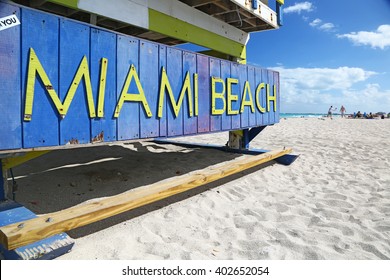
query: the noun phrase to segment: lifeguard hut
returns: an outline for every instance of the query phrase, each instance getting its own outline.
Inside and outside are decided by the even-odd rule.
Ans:
[[[22,0],[8,1],[0,0],[0,128],[0,160],[2,164],[2,177],[0,181],[0,245],[2,255],[8,259],[50,259],[69,251],[75,242],[64,232],[134,208],[223,177],[273,159],[285,164],[291,163],[295,158],[290,149],[269,152],[249,149],[249,142],[267,126],[279,122],[280,100],[279,72],[246,65],[246,48],[251,32],[278,29],[282,24],[282,6],[285,0],[277,0],[269,6],[268,0],[113,0]],[[222,170],[212,169],[164,186],[157,184],[142,190],[137,197],[116,196],[95,204],[87,204],[79,208],[38,216],[13,200],[14,186],[8,179],[13,167],[53,150],[104,144],[119,141],[150,139],[167,143],[169,137],[214,132],[229,131],[228,144],[223,147],[210,147],[242,153],[252,154],[254,158],[238,161]],[[174,47],[184,43],[191,43],[204,47],[204,51],[198,53]]]

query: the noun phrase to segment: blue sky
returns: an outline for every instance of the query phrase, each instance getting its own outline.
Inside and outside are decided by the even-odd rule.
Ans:
[[[284,7],[284,24],[280,29],[262,32],[252,33],[247,49],[248,64],[274,69],[280,72],[281,86],[281,113],[326,113],[330,105],[339,108],[344,104],[349,114],[357,111],[376,112],[381,111],[390,112],[390,0],[326,0],[296,1],[286,0]],[[271,8],[274,0],[269,0]]]

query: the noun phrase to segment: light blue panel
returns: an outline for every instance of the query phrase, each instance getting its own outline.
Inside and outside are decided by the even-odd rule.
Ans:
[[[253,112],[249,109],[251,108],[244,109],[247,110],[248,110],[249,124],[247,124],[251,127],[256,126],[256,111],[257,111],[255,102],[255,98],[256,84],[257,86],[255,79],[255,68],[251,66],[247,66],[248,82],[249,82],[252,95],[252,100],[254,105],[255,111],[255,112],[251,113]]]
[[[103,140],[107,142],[114,141],[116,140],[117,130],[116,118],[113,118],[117,99],[116,86],[116,35],[112,33],[97,29],[91,27],[91,58],[90,65],[92,89],[93,91],[96,109],[96,114],[98,114],[97,107],[98,109],[98,99],[100,79],[101,69],[103,63],[102,58],[107,58],[107,75],[105,79],[106,84],[105,89],[103,116],[102,118],[98,117],[91,120],[92,138],[96,138],[100,133],[103,137]]]
[[[212,76],[220,78],[221,76],[221,61],[218,59],[210,58],[210,80]],[[220,115],[211,115],[211,110],[210,112],[210,131],[221,131],[222,127],[222,116]],[[216,98],[216,108],[218,109],[222,109],[223,107],[223,101],[218,98],[217,100]],[[219,92],[218,93],[222,91],[222,86],[218,83],[216,87],[216,92]],[[210,99],[211,97],[211,84],[210,86]],[[211,102],[210,105],[212,104]]]
[[[172,90],[174,96],[176,101],[179,99],[180,92],[182,87],[183,80],[182,73],[182,51],[177,49],[171,48],[167,48],[167,67],[166,69]],[[167,111],[168,117],[168,136],[176,136],[183,135],[183,105],[177,117],[175,117],[173,109],[169,100],[168,94],[166,94],[165,98],[168,104],[166,108],[163,109]]]
[[[192,103],[192,107],[193,115],[192,118],[189,114],[189,105],[187,97],[187,93],[184,99],[182,108],[183,112],[184,134],[193,134],[197,133],[197,118],[194,114],[195,114],[194,105],[194,95],[195,97],[194,89],[194,85],[193,74],[196,73],[197,68],[196,59],[196,54],[189,52],[183,51],[183,80],[185,77],[188,70],[190,77],[191,83]],[[203,104],[200,106],[204,106]]]
[[[197,55],[197,68],[198,78],[199,100],[199,104],[198,127],[198,132],[210,132],[210,103],[210,79],[209,58],[202,55]]]
[[[117,35],[117,85],[118,101],[132,64],[136,67],[139,76],[139,40],[131,37]],[[140,136],[139,119],[140,107],[139,102],[124,102],[117,121],[118,125],[118,140],[138,139]],[[133,79],[126,93],[139,93],[134,80]]]
[[[247,72],[247,66],[245,65],[239,65],[239,83],[240,89],[241,101],[244,97],[244,92],[245,80],[246,82],[248,77]],[[249,118],[250,108],[247,106],[244,107],[244,112],[243,112],[239,115],[241,119],[241,127],[248,127],[249,123]],[[247,101],[250,98],[246,98]]]
[[[140,104],[140,128],[141,134],[140,138],[144,138],[159,137],[159,120],[157,116],[158,97],[159,83],[159,44],[153,43],[146,41],[140,41],[140,66],[139,70],[140,74],[140,80],[144,90],[145,96],[153,116],[152,117],[148,117],[144,109],[142,104]]]
[[[59,86],[58,82],[59,72],[59,64],[58,49],[59,41],[58,37],[59,27],[59,20],[57,17],[36,11],[23,8],[22,13],[23,20],[22,29],[22,75],[23,79],[27,79],[27,71],[29,63],[30,48],[33,48],[38,58],[58,95],[59,95]],[[31,121],[23,121],[24,148],[28,148],[46,146],[54,146],[59,144],[59,114],[38,74],[35,79],[34,100]],[[22,91],[23,101],[26,97],[26,81],[22,83]]]
[[[60,19],[60,46],[59,50],[60,60],[60,97],[63,102],[67,93],[84,56],[90,61],[89,57],[90,45],[90,28],[84,24],[77,23],[66,19]],[[91,127],[89,113],[86,96],[86,88],[83,78],[76,91],[75,95],[65,118],[60,121],[60,143],[63,145],[73,141],[73,143],[89,143],[91,138]]]
[[[241,97],[242,91],[240,87],[240,71],[239,64],[233,63],[231,65],[231,78],[238,79],[239,83],[235,84],[232,84],[232,94],[237,96],[238,97],[237,101],[233,101],[232,104],[232,110],[238,112],[238,114],[232,115],[231,118],[231,128],[234,129],[240,129],[241,127],[241,117],[239,112],[240,110]],[[246,72],[246,68],[242,69],[243,70],[245,74]],[[242,83],[246,80],[245,78],[243,82],[242,80],[241,83]]]
[[[164,109],[162,112],[162,116],[159,121],[159,132],[160,137],[164,137],[168,135],[168,131],[167,110],[167,102],[165,97],[163,107],[164,105]],[[167,58],[167,47],[162,45],[159,45],[159,71],[158,82],[160,85],[161,76],[161,72],[162,68],[167,69],[167,64],[166,60]],[[152,113],[157,114],[157,111]]]
[[[20,52],[20,33],[21,25],[19,25],[0,31],[0,110],[1,114],[0,121],[0,149],[16,149],[22,147],[21,103],[21,82],[20,77],[21,73]],[[5,17],[14,14],[21,20],[21,16],[19,8],[2,3],[0,3],[0,17]]]
[[[228,92],[227,78],[231,77],[231,62],[223,60],[221,62],[221,77],[224,81],[226,90],[225,91],[226,111],[225,112],[222,116],[222,130],[231,130],[232,126],[232,116],[230,115],[228,115],[228,109],[227,90]]]

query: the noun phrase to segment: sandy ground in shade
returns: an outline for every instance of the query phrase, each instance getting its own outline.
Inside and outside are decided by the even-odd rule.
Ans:
[[[318,119],[282,119],[280,123],[266,128],[250,145],[255,148],[274,149],[291,146],[300,157],[290,166],[274,164],[241,173],[235,176],[177,196],[136,209],[67,233],[76,240],[72,251],[58,259],[268,259],[272,260],[287,259],[390,259],[390,120]],[[180,175],[235,158],[237,155],[206,149],[192,149],[171,145],[158,145],[152,142],[143,142],[118,145],[55,151],[14,169],[19,188],[15,199],[37,213],[50,213],[94,199],[113,195],[167,178]],[[218,133],[177,139],[191,142],[225,144],[227,140],[227,133]]]

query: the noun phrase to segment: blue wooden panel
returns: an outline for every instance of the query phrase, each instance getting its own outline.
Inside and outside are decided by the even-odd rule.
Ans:
[[[91,38],[90,65],[92,89],[96,108],[98,108],[98,98],[102,63],[104,63],[101,58],[107,58],[107,72],[105,82],[106,82],[104,100],[104,116],[95,118],[91,120],[91,128],[92,138],[96,138],[102,132],[103,140],[107,142],[116,140],[117,130],[116,118],[114,118],[114,113],[117,100],[116,83],[116,35],[112,33],[93,28],[91,28]]]
[[[149,106],[152,113],[152,117],[148,117],[142,105],[140,110],[140,124],[141,138],[148,138],[155,137],[159,136],[159,121],[157,115],[158,98],[159,82],[159,51],[158,44],[145,41],[140,41],[140,66],[139,70],[140,74],[140,80]]]
[[[247,70],[247,66],[245,65],[239,65],[239,83],[240,89],[241,99],[245,99],[244,92],[245,81],[247,81],[248,75]],[[248,106],[244,106],[244,111],[239,115],[241,119],[241,126],[244,127],[248,127],[249,123],[249,117],[250,109]],[[249,98],[247,96],[245,100],[249,100]]]
[[[189,108],[189,102],[188,104],[187,93],[184,99],[182,107],[183,113],[184,130],[184,134],[193,134],[197,133],[197,118],[194,114],[195,114],[194,105],[195,100],[194,99],[195,94],[194,91],[194,73],[196,73],[196,54],[188,52],[183,52],[183,68],[182,75],[183,73],[183,80],[186,76],[187,70],[189,73],[191,82],[192,104],[192,110],[193,114],[194,115],[190,116],[188,108]]]
[[[60,21],[60,80],[60,96],[62,101],[64,100],[81,62],[85,55],[90,62],[89,55],[90,29],[88,26],[68,20],[62,19]],[[63,145],[69,143],[89,143],[91,139],[91,127],[86,95],[86,89],[84,80],[81,81],[76,91],[73,99],[66,116],[60,122],[60,143]]]
[[[0,110],[1,114],[0,129],[0,149],[15,149],[23,147],[22,146],[21,106],[21,85],[20,74],[21,70],[20,65],[20,25],[0,31]],[[21,20],[19,8],[2,3],[0,3],[0,17],[5,17],[14,14]]]
[[[261,93],[261,101],[262,107],[266,109],[267,107],[267,101],[266,94],[267,88],[265,88],[263,89]],[[261,72],[262,78],[262,82],[264,82],[266,86],[267,87],[267,84],[269,84],[269,75],[267,70],[262,69]],[[263,115],[263,120],[262,125],[267,125],[271,123],[269,121],[270,117],[270,113],[266,111]]]
[[[198,132],[209,132],[210,130],[210,79],[209,58],[202,55],[197,55],[197,66],[198,80],[199,100],[199,104],[198,127]]]
[[[242,97],[241,98],[242,91],[240,87],[240,74],[240,70],[244,71],[245,74],[246,72],[246,68],[240,69],[239,67],[240,65],[233,63],[235,64],[231,64],[231,73],[230,77],[238,80],[238,84],[232,84],[232,95],[233,95],[237,96],[237,101],[232,101],[232,109],[234,112],[238,112],[237,114],[233,114],[231,117],[231,129],[239,129],[241,126],[240,105]],[[246,76],[245,79],[241,81],[242,84],[246,80]]]
[[[232,116],[230,115],[228,115],[228,109],[227,90],[228,92],[227,78],[231,77],[231,63],[230,63],[227,61],[222,60],[221,63],[221,78],[224,80],[225,84],[225,95],[226,109],[224,113],[223,115],[222,113],[222,130],[230,130],[232,127]]]
[[[162,112],[162,116],[159,121],[159,133],[160,137],[164,137],[168,135],[168,129],[167,110],[167,104],[166,99],[164,99],[165,101],[163,105],[164,106],[164,110]],[[167,69],[167,64],[166,60],[167,56],[167,47],[160,44],[159,49],[159,76],[158,81],[160,84],[161,76],[161,70],[162,68]]]
[[[273,90],[274,82],[274,72],[272,71],[268,71],[268,75],[269,91],[269,95],[272,96],[274,95],[274,88]],[[269,103],[270,108],[269,106],[270,111],[268,112],[269,114],[269,123],[275,123],[275,113],[273,109],[274,107],[274,102],[272,101],[270,102]],[[267,102],[268,104],[268,99]]]
[[[252,95],[252,100],[254,105],[255,111],[255,112],[252,113],[250,109],[245,109],[248,110],[249,118],[249,122],[248,126],[252,127],[256,125],[256,111],[257,111],[256,106],[256,101],[255,97],[256,89],[255,75],[255,71],[254,67],[250,66],[248,66],[247,71],[248,76],[248,80],[250,87]]]
[[[22,38],[24,38],[22,42],[22,77],[27,77],[27,70],[29,63],[30,48],[33,48],[40,62],[51,82],[53,87],[59,96],[59,86],[58,79],[59,75],[58,68],[59,64],[58,57],[58,48],[59,42],[58,38],[59,22],[57,17],[31,10],[24,9],[22,13],[23,17],[22,32]],[[32,115],[31,121],[23,122],[24,148],[59,145],[59,121],[58,112],[39,76],[37,75],[35,80],[34,99]],[[23,100],[25,100],[26,92],[26,83],[22,83],[22,88]]]
[[[117,85],[118,99],[123,89],[125,82],[130,70],[132,64],[137,70],[139,76],[139,40],[131,37],[117,35]],[[118,140],[138,139],[140,130],[139,125],[139,114],[140,106],[138,102],[124,102],[118,118]],[[128,93],[138,93],[138,91],[134,79],[129,86]]]
[[[261,93],[256,93],[258,85],[263,82],[262,77],[262,71],[260,68],[256,68],[254,72],[255,72],[255,82],[256,88],[254,88],[254,97],[255,97],[253,101],[254,101],[256,108],[255,107],[256,126],[260,126],[263,125],[263,113],[262,113],[259,111],[257,102],[259,102],[261,106],[262,105],[261,101],[261,97],[262,97]]]
[[[210,77],[221,77],[221,61],[218,59],[210,58]],[[222,128],[222,116],[220,115],[211,115],[210,118],[210,131],[220,131]],[[223,101],[219,99],[217,99],[215,104],[217,109],[222,109],[223,107]],[[220,84],[217,84],[216,88],[216,92],[222,92],[222,88]],[[211,96],[211,91],[210,94]]]
[[[167,73],[175,100],[178,101],[183,82],[182,69],[182,51],[177,49],[171,48],[167,48],[167,67],[166,69]],[[167,93],[165,97],[168,103],[166,108],[168,116],[168,136],[174,136],[183,135],[183,105],[177,117],[175,117],[173,109],[170,102]]]
[[[274,83],[276,87],[277,101],[277,111],[275,113],[275,122],[279,122],[280,120],[280,105],[281,107],[280,100],[280,85],[279,74],[278,72],[274,72]]]

